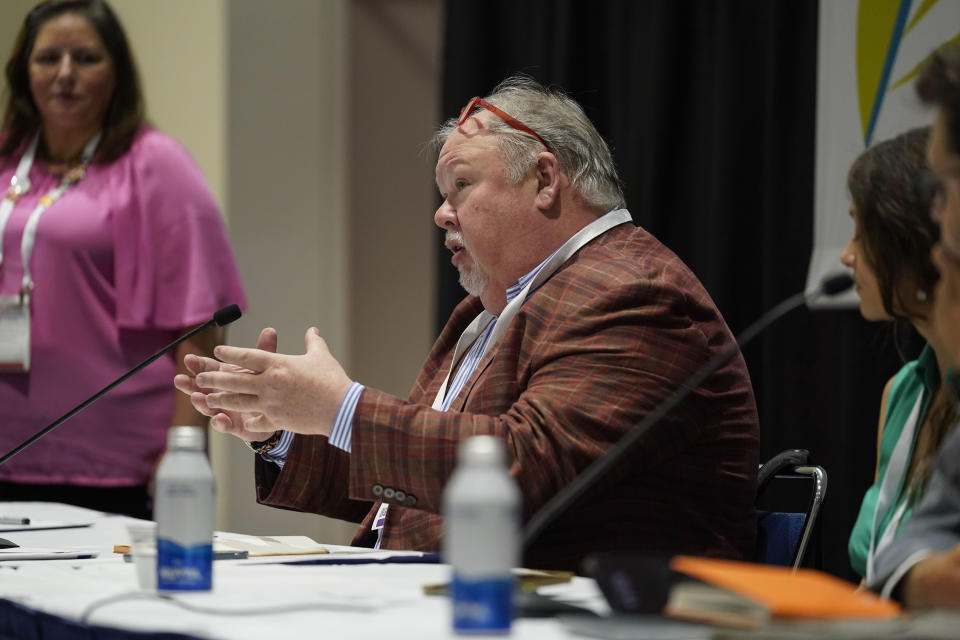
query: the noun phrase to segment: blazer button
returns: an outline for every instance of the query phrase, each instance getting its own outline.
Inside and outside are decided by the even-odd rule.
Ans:
[[[372,492],[374,496],[378,498],[382,496],[384,492],[383,486],[379,484],[374,484],[372,487]]]
[[[396,490],[394,496],[395,499],[398,504],[405,504],[406,493],[401,490]]]
[[[406,504],[411,507],[415,506],[417,503],[417,499],[415,496],[411,494],[407,494],[406,497]]]
[[[391,487],[387,487],[383,489],[383,500],[392,500],[395,495],[395,490]]]

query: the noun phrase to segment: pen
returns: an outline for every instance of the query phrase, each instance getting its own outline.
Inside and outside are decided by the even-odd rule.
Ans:
[[[244,550],[217,550],[213,552],[213,560],[236,559],[248,559],[248,551]],[[123,558],[125,562],[133,562],[133,555],[125,545],[114,545],[114,553],[123,553]]]
[[[0,516],[0,525],[29,525],[31,519],[24,517]]]

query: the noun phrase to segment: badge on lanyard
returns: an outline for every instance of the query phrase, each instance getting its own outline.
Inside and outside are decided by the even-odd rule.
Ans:
[[[381,503],[371,527],[371,531],[377,531],[377,539],[373,548],[376,550],[380,550],[387,513],[390,506],[386,503]]]
[[[30,328],[29,295],[9,295],[0,297],[0,372],[28,372],[30,368]]]
[[[386,516],[389,506],[387,503],[381,503],[370,530],[377,531],[382,530],[385,524]]]
[[[87,165],[91,160],[101,136],[100,131],[84,146],[81,163],[62,176],[58,186],[42,197],[28,218],[21,239],[21,258],[23,270],[20,294],[0,296],[0,372],[28,372],[30,368],[30,298],[34,286],[29,267],[40,216],[74,184],[83,178]],[[0,202],[0,267],[3,263],[2,238],[14,206],[31,188],[28,175],[36,154],[40,136],[39,131],[34,137],[21,158],[8,190]]]

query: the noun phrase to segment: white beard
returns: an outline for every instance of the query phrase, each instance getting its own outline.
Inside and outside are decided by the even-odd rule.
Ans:
[[[465,289],[467,293],[475,296],[480,297],[487,287],[489,283],[489,279],[486,273],[475,265],[471,268],[460,266],[458,267],[459,277],[459,284]]]
[[[470,266],[460,265],[457,267],[459,275],[459,284],[465,289],[468,294],[480,297],[487,287],[489,283],[489,278],[485,271],[474,263]],[[448,231],[446,234],[446,241],[454,241],[461,245],[465,250],[469,251],[463,241],[462,234],[456,231]]]

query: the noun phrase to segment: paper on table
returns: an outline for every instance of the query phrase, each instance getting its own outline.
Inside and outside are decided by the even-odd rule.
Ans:
[[[247,557],[254,557],[288,555],[327,554],[330,551],[307,536],[256,536],[232,533],[214,533],[213,553],[240,552],[247,552]],[[130,553],[130,545],[118,544],[113,547],[114,553]]]
[[[18,547],[0,549],[0,561],[25,560],[75,559],[81,559],[94,558],[98,556],[98,552],[91,550],[70,550],[51,548],[27,547]]]
[[[286,555],[322,554],[328,553],[328,549],[306,536],[258,536],[233,533],[217,533],[214,537],[214,550],[226,550],[247,551],[250,557]]]

